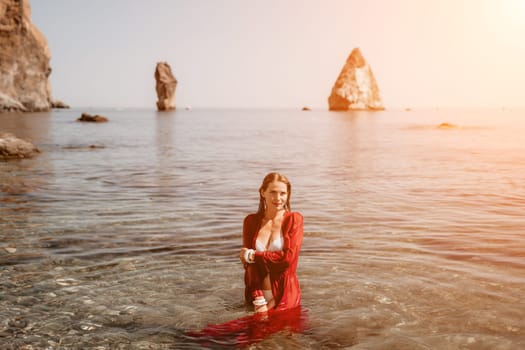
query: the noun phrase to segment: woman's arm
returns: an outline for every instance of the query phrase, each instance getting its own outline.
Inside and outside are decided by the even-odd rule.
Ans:
[[[254,222],[254,218],[253,214],[246,216],[243,222],[243,247],[248,248],[250,248],[252,244],[253,234],[254,228],[253,230]]]
[[[253,238],[254,230],[253,226],[255,221],[254,220],[254,214],[245,217],[243,224],[243,229],[242,246],[241,250],[239,254],[239,258],[241,262],[245,268],[248,263],[245,258],[247,249],[251,248]]]

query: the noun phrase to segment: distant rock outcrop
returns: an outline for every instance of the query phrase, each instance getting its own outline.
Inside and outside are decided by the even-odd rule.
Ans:
[[[175,109],[175,105],[174,101],[177,82],[176,78],[174,77],[169,64],[165,62],[158,62],[156,68],[155,73],[156,87],[156,91],[158,99],[157,104],[157,109],[160,111],[170,110]]]
[[[381,99],[379,90],[371,68],[365,60],[358,47],[351,52],[332,89],[331,94],[328,99],[329,106],[329,110],[383,110],[384,108]]]
[[[0,133],[0,160],[14,159],[19,158],[29,158],[34,156],[40,152],[36,146],[27,141],[21,139],[9,133]]]
[[[104,116],[98,115],[91,115],[87,113],[82,113],[81,117],[78,118],[77,121],[84,122],[99,122],[97,123],[103,122],[107,122],[108,120],[108,118]]]
[[[37,111],[50,110],[52,103],[50,83],[48,78],[51,72],[50,61],[50,52],[45,38],[39,30],[31,23],[29,0],[0,0],[0,112],[13,110],[20,111]]]

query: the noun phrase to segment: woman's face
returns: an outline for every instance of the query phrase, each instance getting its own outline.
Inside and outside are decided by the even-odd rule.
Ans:
[[[287,186],[285,183],[278,181],[273,181],[268,184],[266,189],[261,192],[261,194],[264,199],[266,203],[267,209],[284,210],[287,202],[288,196]]]

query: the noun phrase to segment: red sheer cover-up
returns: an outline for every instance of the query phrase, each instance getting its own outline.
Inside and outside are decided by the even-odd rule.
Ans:
[[[251,305],[253,300],[253,291],[261,288],[264,277],[269,274],[273,294],[276,302],[275,306],[266,313],[258,313],[230,321],[222,324],[210,325],[200,331],[188,332],[186,334],[202,343],[207,344],[245,346],[257,342],[274,333],[284,330],[299,333],[306,330],[306,312],[300,307],[301,297],[300,287],[296,274],[299,254],[303,238],[303,216],[297,212],[286,212],[282,220],[283,251],[256,251],[254,264],[245,264],[245,297],[246,303]],[[250,214],[244,219],[243,228],[243,247],[254,249],[257,236],[263,217],[259,214]]]
[[[257,289],[262,289],[262,282],[267,273],[269,274],[273,294],[276,303],[275,310],[281,310],[290,309],[299,306],[301,297],[300,287],[296,272],[298,260],[303,238],[303,218],[301,214],[297,212],[286,212],[283,217],[281,229],[283,236],[283,251],[255,251],[255,263],[245,265],[245,297],[246,303],[251,304],[253,300],[253,291]],[[263,219],[261,215],[257,213],[248,215],[244,220],[243,229],[243,248],[255,249],[256,238]]]
[[[194,331],[186,332],[186,337],[208,348],[212,348],[218,346],[232,346],[240,348],[262,341],[272,334],[283,331],[293,333],[304,333],[307,329],[307,311],[303,309],[299,306],[291,309],[281,310],[272,309],[265,313],[256,313],[252,315],[233,320],[220,324],[209,325],[205,328],[199,331]]]

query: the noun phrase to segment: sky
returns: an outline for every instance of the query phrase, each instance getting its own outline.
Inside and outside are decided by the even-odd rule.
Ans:
[[[525,0],[190,0],[30,0],[33,22],[46,38],[51,52],[51,84],[53,97],[76,107],[156,108],[154,71],[157,62],[168,61],[178,82],[175,99],[176,107],[209,108],[328,108],[327,98],[352,49],[358,46],[373,71],[386,108],[451,107],[525,107]]]

